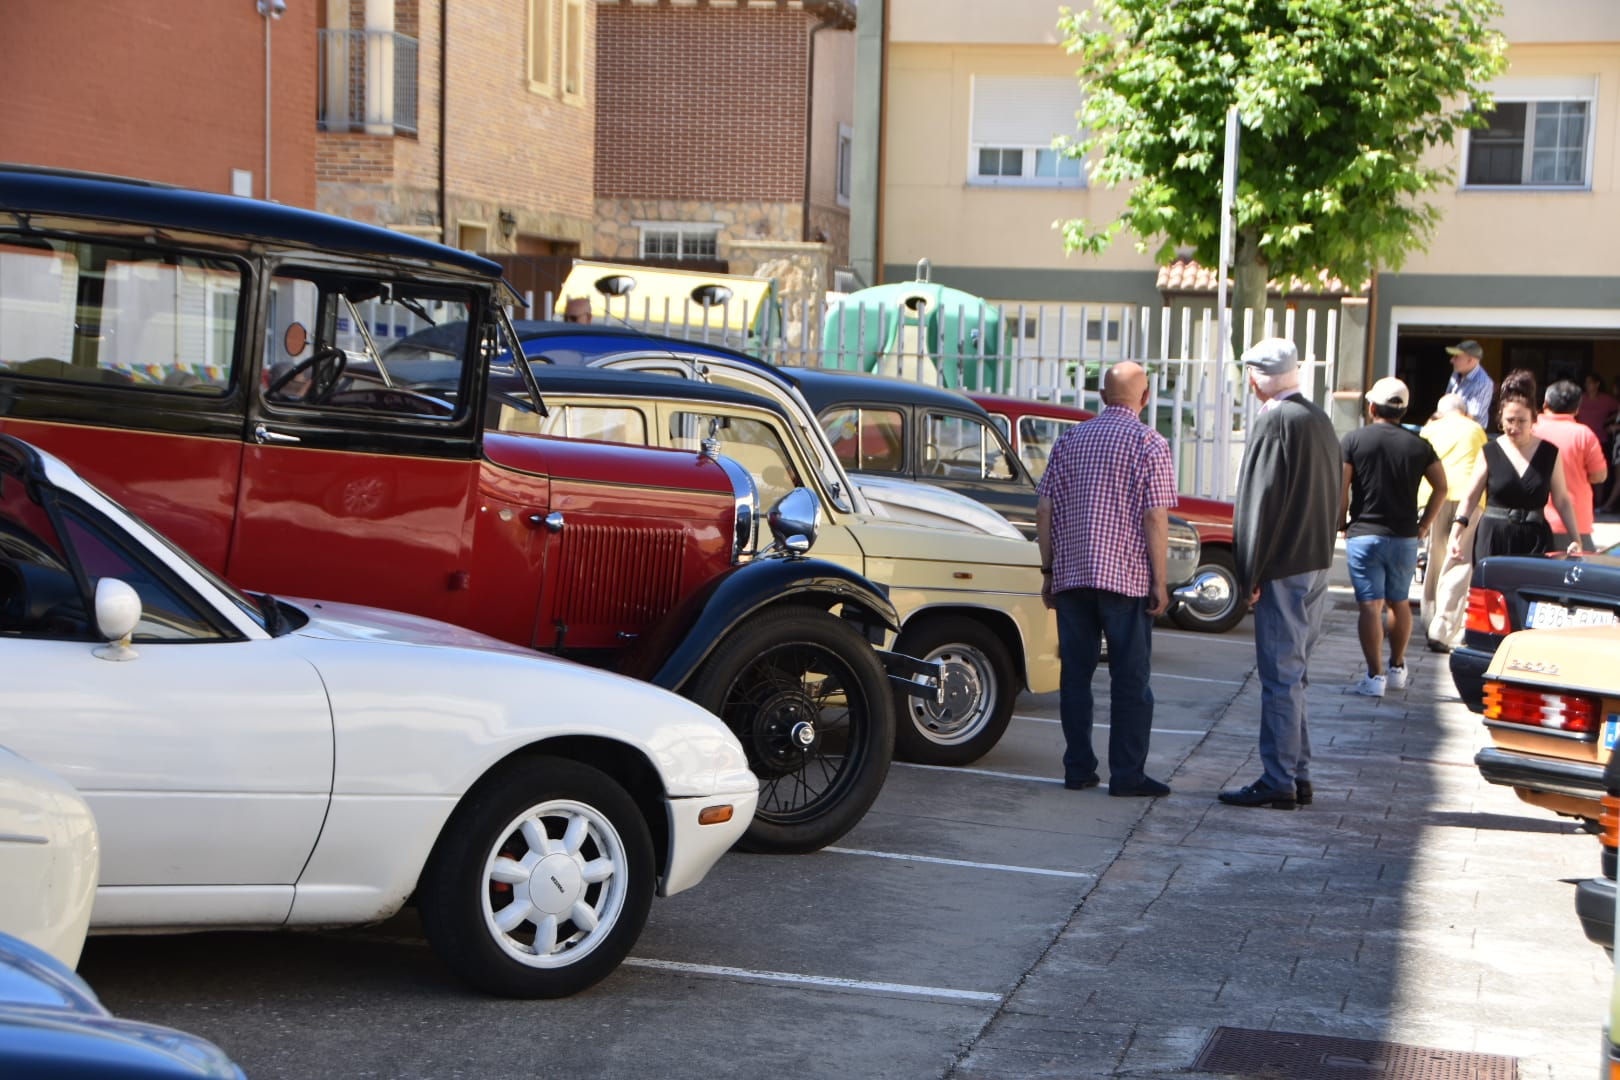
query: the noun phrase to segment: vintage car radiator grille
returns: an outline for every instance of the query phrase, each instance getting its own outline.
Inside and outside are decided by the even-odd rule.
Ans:
[[[561,557],[563,569],[555,611],[556,618],[564,624],[644,626],[668,612],[678,598],[685,532],[678,527],[637,527],[570,523],[562,533]]]

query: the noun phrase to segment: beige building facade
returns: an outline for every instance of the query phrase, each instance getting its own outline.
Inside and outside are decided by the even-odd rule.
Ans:
[[[1499,27],[1509,42],[1509,69],[1493,86],[1499,107],[1489,131],[1467,133],[1447,153],[1458,181],[1433,199],[1445,216],[1428,251],[1413,254],[1399,272],[1383,272],[1365,298],[1295,293],[1275,299],[1276,309],[1335,311],[1341,328],[1354,335],[1366,378],[1395,373],[1412,382],[1416,406],[1439,396],[1448,370],[1443,347],[1465,336],[1483,341],[1492,373],[1527,365],[1543,379],[1595,371],[1609,379],[1620,375],[1620,285],[1611,254],[1620,238],[1616,156],[1620,149],[1620,8],[1606,0],[1507,0]],[[882,86],[881,130],[859,144],[877,163],[867,174],[876,205],[857,208],[856,258],[866,257],[884,281],[908,279],[920,258],[930,262],[933,279],[1003,303],[1108,312],[1105,321],[1188,301],[1188,293],[1166,288],[1166,274],[1123,233],[1103,256],[1066,255],[1053,222],[1062,219],[1112,220],[1123,206],[1124,191],[1089,187],[1079,171],[1064,173],[1050,150],[1051,135],[1073,133],[1081,91],[1056,29],[1058,5],[1050,0],[1008,0],[991,11],[972,0],[877,0],[861,5],[862,20],[883,21],[882,47],[865,50],[858,78],[863,94]]]

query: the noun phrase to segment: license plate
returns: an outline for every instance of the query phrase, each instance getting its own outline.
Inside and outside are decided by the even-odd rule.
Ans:
[[[1604,724],[1602,742],[1604,749],[1613,751],[1616,745],[1617,737],[1620,733],[1620,716],[1610,713]]]
[[[1531,602],[1526,623],[1529,628],[1556,628],[1613,625],[1620,624],[1614,612],[1606,609],[1586,607],[1570,607],[1550,602]]]

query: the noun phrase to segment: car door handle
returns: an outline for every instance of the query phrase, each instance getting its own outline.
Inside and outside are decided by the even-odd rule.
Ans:
[[[301,442],[300,437],[272,431],[266,428],[264,424],[260,423],[254,427],[253,434],[256,443],[261,445],[270,443],[289,444],[295,444]]]

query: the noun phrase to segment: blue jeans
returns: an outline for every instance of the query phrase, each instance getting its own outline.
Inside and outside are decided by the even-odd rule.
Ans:
[[[1326,602],[1329,571],[1324,569],[1267,581],[1261,587],[1260,597],[1254,608],[1254,636],[1262,694],[1259,750],[1264,768],[1263,783],[1270,788],[1292,791],[1297,780],[1309,780],[1310,745],[1307,718],[1308,661],[1320,634]]]
[[[1416,566],[1419,539],[1377,535],[1360,535],[1346,540],[1347,567],[1357,602],[1384,600],[1394,603],[1407,601]]]
[[[1091,682],[1100,659],[1102,639],[1106,638],[1109,655],[1110,701],[1109,774],[1112,787],[1136,785],[1143,780],[1155,700],[1149,683],[1151,671],[1151,618],[1146,597],[1133,597],[1098,589],[1072,589],[1053,594],[1057,619],[1061,664],[1060,718],[1065,739],[1064,770],[1067,781],[1083,781],[1098,772],[1098,760],[1091,743],[1094,705]]]

